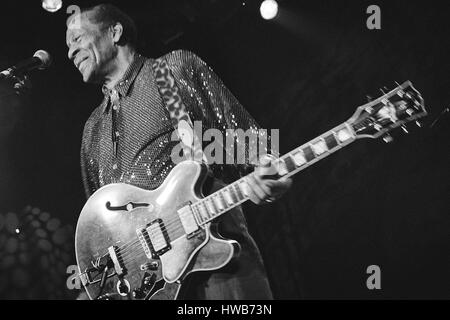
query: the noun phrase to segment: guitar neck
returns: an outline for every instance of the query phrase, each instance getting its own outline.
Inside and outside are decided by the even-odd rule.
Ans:
[[[291,176],[305,169],[311,165],[349,144],[356,139],[355,130],[347,121],[341,124],[275,160],[272,163],[278,174],[279,178]],[[204,225],[233,208],[248,200],[248,186],[244,177],[236,181],[191,205],[196,220],[198,225]]]

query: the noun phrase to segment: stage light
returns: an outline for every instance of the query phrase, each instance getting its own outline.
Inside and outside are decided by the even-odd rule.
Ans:
[[[55,12],[62,8],[62,0],[42,0],[42,7],[47,11],[51,12]]]
[[[272,19],[276,17],[278,13],[278,3],[274,0],[265,0],[261,3],[260,10],[261,15],[264,19],[268,20]]]

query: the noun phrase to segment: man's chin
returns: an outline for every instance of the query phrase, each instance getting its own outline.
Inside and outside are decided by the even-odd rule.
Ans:
[[[85,70],[82,74],[83,82],[88,83],[98,83],[94,74],[94,73],[87,70]]]
[[[83,82],[87,83],[91,83],[94,82],[94,74],[92,66],[87,62],[83,62],[85,63],[82,63],[81,67],[79,70],[83,80]]]
[[[93,82],[92,77],[93,79],[92,75],[92,72],[87,71],[89,70],[84,70],[82,73],[83,82],[88,83],[89,83]]]

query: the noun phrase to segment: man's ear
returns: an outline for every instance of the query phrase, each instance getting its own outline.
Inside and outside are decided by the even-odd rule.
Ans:
[[[111,27],[112,33],[112,38],[115,44],[118,44],[122,36],[123,32],[123,27],[120,23],[116,23],[115,25]]]

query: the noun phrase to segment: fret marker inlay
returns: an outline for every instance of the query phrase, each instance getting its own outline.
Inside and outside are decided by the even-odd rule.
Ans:
[[[351,135],[348,129],[346,128],[342,128],[344,129],[340,129],[337,133],[337,137],[338,139],[341,143],[346,141],[350,139],[351,137]]]
[[[324,140],[319,140],[311,145],[312,148],[315,154],[318,156],[326,152],[327,151],[327,147]]]
[[[306,162],[306,160],[302,151],[299,151],[293,154],[294,162],[297,167],[299,167],[305,164]]]

